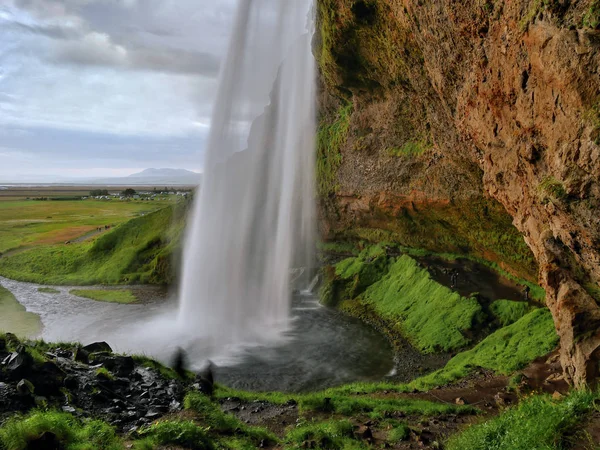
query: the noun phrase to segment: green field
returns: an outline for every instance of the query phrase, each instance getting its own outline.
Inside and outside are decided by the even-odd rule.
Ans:
[[[124,222],[85,241],[70,243],[43,243],[38,239],[36,245],[22,248],[17,252],[9,252],[0,258],[0,275],[17,280],[49,285],[131,284],[137,283],[164,284],[171,282],[174,272],[172,264],[174,255],[178,255],[180,238],[185,223],[186,201],[167,204],[141,202],[81,202],[56,202],[60,212],[66,215],[66,211],[75,216],[80,213],[80,222],[91,220],[113,223]],[[48,225],[63,233],[74,221],[60,221],[53,218]],[[27,208],[38,208],[35,203],[27,203]],[[24,239],[17,237],[18,233],[12,233],[12,239]],[[32,216],[32,210],[22,214]],[[51,206],[54,202],[40,202]],[[0,202],[1,206],[10,202]]]
[[[138,300],[130,290],[118,290],[96,289],[90,289],[84,290],[78,289],[70,290],[70,294],[80,297],[93,300],[111,303],[129,304],[134,303]]]
[[[0,200],[0,253],[5,253],[11,250],[31,246],[48,246],[60,244],[80,238],[100,227],[107,225],[116,226],[138,216],[152,212],[170,205],[173,201],[126,201],[112,200],[108,201],[96,200],[66,201]]]

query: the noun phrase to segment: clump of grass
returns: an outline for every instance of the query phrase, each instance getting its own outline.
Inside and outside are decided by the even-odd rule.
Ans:
[[[292,448],[304,448],[306,442],[312,442],[313,448],[326,449],[368,449],[366,445],[356,441],[353,438],[353,426],[351,422],[347,420],[331,420],[323,422],[307,423],[298,427],[287,434],[285,441]]]
[[[55,294],[59,294],[60,292],[60,291],[54,288],[46,287],[40,287],[39,289],[38,287],[38,292],[42,293]]]
[[[420,141],[410,141],[399,147],[388,148],[387,152],[389,156],[400,157],[414,157],[418,156],[422,154],[432,146],[426,142]]]
[[[501,450],[557,449],[570,447],[569,436],[573,436],[587,416],[594,408],[598,395],[587,392],[574,392],[562,400],[557,402],[547,395],[537,395],[520,402],[518,406],[510,408],[498,416],[480,424],[474,425],[449,440],[446,447],[449,450],[486,450],[490,449]]]
[[[491,370],[497,373],[507,375],[522,368],[531,361],[552,351],[558,343],[559,339],[555,331],[553,319],[548,309],[540,308],[529,313],[513,324],[500,329],[488,336],[472,349],[460,353],[450,360],[445,367],[431,374],[411,382],[410,386],[420,390],[425,390],[435,387],[445,385],[465,377],[474,369],[483,368]]]
[[[146,448],[154,448],[164,445],[176,445],[199,450],[210,450],[214,448],[212,443],[207,434],[207,430],[188,420],[165,420],[151,424],[140,429],[137,433],[140,437],[145,438],[142,443],[138,443],[137,448],[141,449]]]
[[[121,450],[125,447],[117,436],[114,428],[102,421],[94,420],[85,423],[81,422],[69,414],[55,411],[40,411],[36,410],[25,416],[16,416],[8,420],[0,429],[0,448],[8,450],[25,450],[29,448],[29,444],[42,436],[46,431],[55,435],[62,448],[69,450],[97,449],[112,450]]]
[[[342,162],[341,147],[346,141],[350,124],[350,119],[353,109],[352,105],[348,104],[339,109],[333,123],[321,123],[317,132],[317,160],[316,169],[318,188],[318,193],[323,197],[327,196],[335,192],[337,188],[336,185],[337,172]]]
[[[528,303],[524,302],[505,300],[496,300],[489,306],[492,313],[497,319],[501,326],[506,326],[516,322],[528,313],[532,308]]]
[[[440,351],[450,351],[464,347],[471,341],[464,333],[472,329],[482,320],[483,311],[476,299],[463,297],[431,279],[429,272],[418,265],[416,261],[407,255],[402,255],[390,266],[389,271],[383,278],[367,288],[359,300],[374,309],[377,314],[395,325],[403,335],[407,337],[416,348],[425,353]]]
[[[583,17],[583,26],[591,28],[596,29],[600,26],[600,0],[593,0],[590,5],[588,9]]]
[[[101,367],[96,370],[96,376],[103,379],[108,380],[114,380],[114,375],[107,369],[103,367]]]
[[[554,177],[548,176],[543,179],[539,186],[540,192],[542,196],[542,202],[547,203],[552,200],[557,201],[564,201],[567,197],[567,193],[563,184],[563,183],[555,179]]]
[[[187,394],[184,400],[184,408],[194,411],[198,416],[201,423],[206,426],[211,433],[216,433],[220,435],[234,435],[242,439],[251,441],[256,447],[262,442],[276,442],[277,440],[275,436],[267,430],[256,427],[250,427],[238,420],[235,416],[223,412],[218,405],[211,401],[211,399],[204,395],[199,393],[192,392]]]
[[[410,435],[410,429],[406,423],[401,423],[393,428],[388,434],[388,441],[392,443],[398,443],[408,439]]]
[[[127,304],[135,303],[137,299],[131,290],[95,290],[89,289],[85,290],[81,289],[72,289],[70,294],[80,297],[103,302]]]

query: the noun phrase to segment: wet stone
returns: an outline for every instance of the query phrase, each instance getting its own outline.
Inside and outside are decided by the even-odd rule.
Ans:
[[[96,353],[103,352],[112,353],[112,349],[108,343],[104,342],[94,342],[83,347],[83,349],[90,353]]]

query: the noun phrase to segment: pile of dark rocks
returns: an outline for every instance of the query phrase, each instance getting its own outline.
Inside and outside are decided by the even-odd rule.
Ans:
[[[76,416],[101,418],[123,431],[131,431],[164,415],[181,410],[185,391],[195,385],[193,378],[182,376],[167,377],[158,368],[129,356],[115,354],[106,342],[98,342],[86,346],[56,347],[40,351],[40,346],[20,342],[14,335],[8,334],[4,337],[0,336],[0,423],[16,413],[24,413],[34,408],[53,408],[69,412]]]

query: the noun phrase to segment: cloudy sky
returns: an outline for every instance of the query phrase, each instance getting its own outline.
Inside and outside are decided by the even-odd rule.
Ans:
[[[43,181],[65,177],[122,176],[150,167],[169,167],[201,171],[203,148],[207,133],[220,63],[224,56],[235,13],[235,0],[0,0],[0,182]]]

